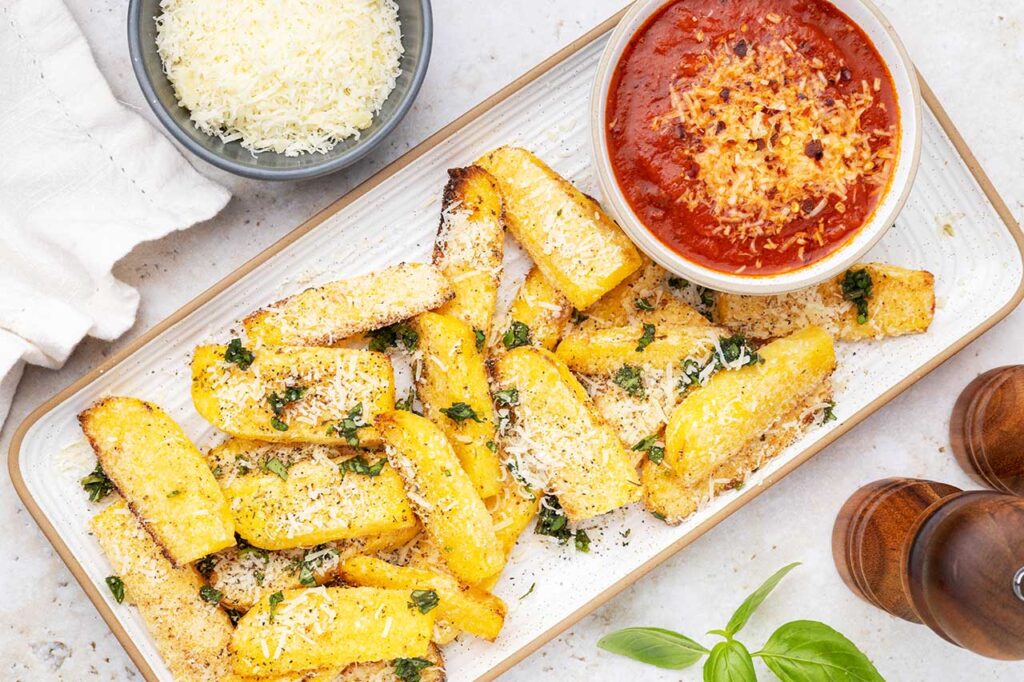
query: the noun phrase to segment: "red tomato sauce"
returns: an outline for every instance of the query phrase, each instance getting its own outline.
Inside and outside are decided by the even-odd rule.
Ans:
[[[840,247],[869,220],[891,182],[899,141],[899,108],[891,74],[868,37],[846,16],[825,0],[676,0],[659,11],[636,33],[617,64],[610,88],[606,111],[608,147],[616,179],[637,217],[664,244],[687,259],[716,270],[747,275],[765,275],[797,269],[823,257]],[[779,206],[775,222],[765,227],[747,221],[744,236],[724,228],[722,207],[706,203],[695,206],[680,199],[688,192],[699,191],[714,197],[702,175],[701,154],[707,151],[708,128],[694,129],[677,105],[680,82],[693,90],[717,53],[730,60],[729,51],[745,59],[748,51],[778,45],[783,36],[805,65],[813,62],[821,72],[812,100],[785,79],[788,94],[827,113],[861,95],[859,127],[869,138],[861,149],[890,159],[845,184],[845,193],[809,194]],[[824,147],[798,130],[780,135],[777,124],[761,139],[714,139],[715,149],[744,151],[750,159],[764,159],[778,169],[781,160],[803,153],[816,164],[835,162],[838,144]],[[736,80],[733,94],[746,87],[750,98],[761,92],[753,74]],[[759,207],[778,196],[773,188],[760,184]],[[731,100],[728,86],[715,91],[725,105]],[[735,130],[717,122],[712,127],[727,136]],[[779,89],[776,81],[758,81],[763,86]],[[809,172],[807,159],[795,159]],[[734,95],[732,112],[741,106]],[[791,178],[784,167],[775,172]],[[705,169],[712,160],[704,154]],[[666,123],[666,115],[679,115]],[[716,115],[714,107],[703,111]]]

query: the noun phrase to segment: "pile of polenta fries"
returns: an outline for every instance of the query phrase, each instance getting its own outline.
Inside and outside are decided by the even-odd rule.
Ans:
[[[719,294],[676,278],[641,256],[601,207],[523,148],[502,147],[449,174],[432,264],[410,263],[319,286],[267,306],[243,320],[244,338],[194,349],[191,392],[197,412],[230,438],[204,454],[160,407],[134,397],[105,397],[80,415],[81,425],[99,460],[90,485],[114,489],[120,498],[95,515],[91,528],[114,568],[108,584],[137,607],[174,677],[183,680],[443,680],[441,646],[462,633],[493,641],[503,626],[506,604],[492,593],[519,535],[537,519],[535,531],[588,551],[590,539],[577,523],[636,502],[667,523],[679,523],[719,491],[736,485],[811,426],[833,417],[829,377],[836,366],[834,343],[926,331],[933,317],[933,276],[877,263],[864,265],[811,290],[765,299]],[[496,313],[507,230],[535,262],[508,310]],[[392,362],[412,365],[413,392],[397,396]]]

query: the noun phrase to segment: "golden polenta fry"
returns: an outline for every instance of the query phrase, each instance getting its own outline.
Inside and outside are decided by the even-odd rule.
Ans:
[[[133,398],[111,397],[99,401],[79,415],[80,424],[104,471],[171,560],[180,566],[234,544],[234,525],[228,503],[202,455],[177,424],[159,406]]]
[[[488,173],[478,166],[448,170],[450,179],[443,193],[441,220],[434,248],[433,262],[450,281],[455,296],[435,311],[462,320],[486,336],[490,331],[502,269],[504,246],[504,218],[501,194],[495,181]]]
[[[934,277],[931,273],[878,263],[856,264],[848,272],[866,271],[871,280],[871,293],[866,300],[866,315],[860,319],[856,304],[844,298],[843,289],[844,274],[811,288],[787,294],[759,297],[717,293],[714,317],[718,323],[742,332],[751,338],[770,339],[788,335],[808,325],[822,326],[840,341],[854,341],[926,332],[933,318],[935,306]]]
[[[370,556],[357,556],[346,561],[341,568],[342,575],[348,584],[363,586],[413,590],[424,592],[431,591],[437,596],[436,619],[448,622],[457,629],[491,641],[495,639],[501,630],[507,608],[503,601],[487,591],[461,583],[451,576],[440,572],[410,567],[400,567]]]
[[[503,473],[496,452],[496,423],[484,360],[473,329],[463,321],[453,317],[428,312],[416,317],[413,324],[419,336],[419,348],[422,354],[421,364],[416,380],[417,393],[423,404],[425,415],[443,430],[480,497],[485,499],[498,493]]]
[[[601,207],[525,149],[505,146],[488,153],[475,162],[497,179],[504,200],[507,226],[552,284],[562,292],[577,309],[585,309],[639,268],[641,264],[639,252]]]
[[[244,366],[225,360],[230,346],[198,346],[194,352],[192,364],[192,398],[197,411],[210,423],[233,436],[272,442],[373,446],[379,445],[379,437],[371,425],[375,416],[394,407],[394,380],[391,362],[386,354],[352,349],[304,347],[259,347],[253,349],[251,363]]]
[[[493,335],[492,350],[500,351],[521,345],[534,345],[550,350],[554,349],[568,326],[573,308],[568,299],[552,285],[537,267],[532,267],[507,312]]]
[[[757,351],[763,361],[737,369],[715,373],[705,385],[691,392],[674,411],[666,428],[665,463],[677,472],[687,487],[705,480],[710,472],[732,457],[752,440],[767,432],[770,426],[800,403],[830,376],[837,364],[831,335],[819,327],[808,327],[765,346]]]
[[[421,656],[428,652],[435,614],[408,607],[411,591],[361,587],[316,587],[278,592],[262,600],[239,620],[231,639],[235,673],[243,675],[277,675],[362,662]]]
[[[703,364],[714,351],[714,339],[725,333],[723,329],[707,326],[667,327],[650,324],[600,329],[579,329],[571,331],[563,338],[556,351],[556,355],[573,371],[582,374],[600,376],[614,375],[623,365],[649,366],[661,369],[669,365],[682,365],[688,358]]]
[[[313,546],[326,542],[379,534],[411,531],[418,525],[405,493],[402,481],[379,452],[342,456],[338,450],[327,446],[270,444],[234,439],[210,452],[211,461],[228,459],[224,450],[230,450],[236,462],[246,462],[245,472],[232,472],[220,477],[220,484],[229,501],[237,532],[251,545],[264,549],[279,550]]]
[[[717,494],[741,484],[748,475],[778,455],[811,427],[831,397],[831,381],[825,380],[808,396],[781,418],[765,433],[752,439],[738,452],[718,465],[703,479],[687,484],[682,476],[664,462],[658,463],[646,458],[641,467],[645,508],[671,525],[678,524]]]
[[[381,414],[375,422],[385,443],[389,461],[405,482],[406,491],[428,535],[442,554],[450,572],[464,582],[474,584],[500,571],[504,563],[504,556],[494,530],[491,517],[441,429],[426,418],[404,411],[395,411]]]
[[[561,360],[548,351],[532,347],[520,347],[496,358],[493,372],[497,387],[508,394],[510,427],[502,436],[504,452],[514,473],[535,489],[555,494],[570,521],[587,519],[628,504],[640,498],[638,476],[618,437],[606,423],[597,416],[585,391]]]
[[[226,613],[215,604],[200,597],[200,590],[206,584],[192,565],[174,566],[123,500],[118,500],[92,518],[90,527],[111,565],[113,577],[123,585],[125,599],[136,606],[164,661],[176,680],[218,680],[228,673],[230,666],[228,647],[233,627]]]
[[[710,324],[704,315],[683,299],[689,293],[688,298],[699,300],[698,288],[672,275],[644,255],[643,260],[644,265],[585,311],[585,319],[577,326],[582,329],[595,329],[652,323],[658,326],[705,326]]]
[[[434,265],[419,263],[405,263],[374,272],[308,289],[256,312],[242,321],[250,340],[267,345],[310,346],[329,346],[354,335],[387,326],[444,304],[453,297],[454,291],[444,274]]]

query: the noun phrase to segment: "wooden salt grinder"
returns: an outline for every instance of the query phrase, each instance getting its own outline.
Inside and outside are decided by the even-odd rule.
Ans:
[[[955,404],[950,423],[950,440],[953,452],[960,465],[978,484],[1003,492],[1024,496],[1024,365],[1014,365],[993,369],[979,376],[966,387]]]
[[[878,481],[859,489],[842,507],[833,530],[833,556],[841,577],[851,590],[872,604],[906,620],[924,624],[948,641],[986,657],[1008,660],[1024,660],[1024,498],[990,491],[964,492],[952,486],[925,480],[895,478]]]

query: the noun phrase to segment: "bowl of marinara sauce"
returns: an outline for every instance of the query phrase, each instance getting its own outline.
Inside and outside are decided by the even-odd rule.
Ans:
[[[719,0],[640,0],[628,11],[611,36],[599,64],[592,97],[592,127],[596,173],[606,203],[628,235],[650,257],[675,274],[716,290],[750,294],[772,294],[804,288],[841,273],[869,250],[891,226],[909,194],[920,156],[921,104],[916,75],[906,51],[887,20],[867,0],[747,0],[738,3]]]

